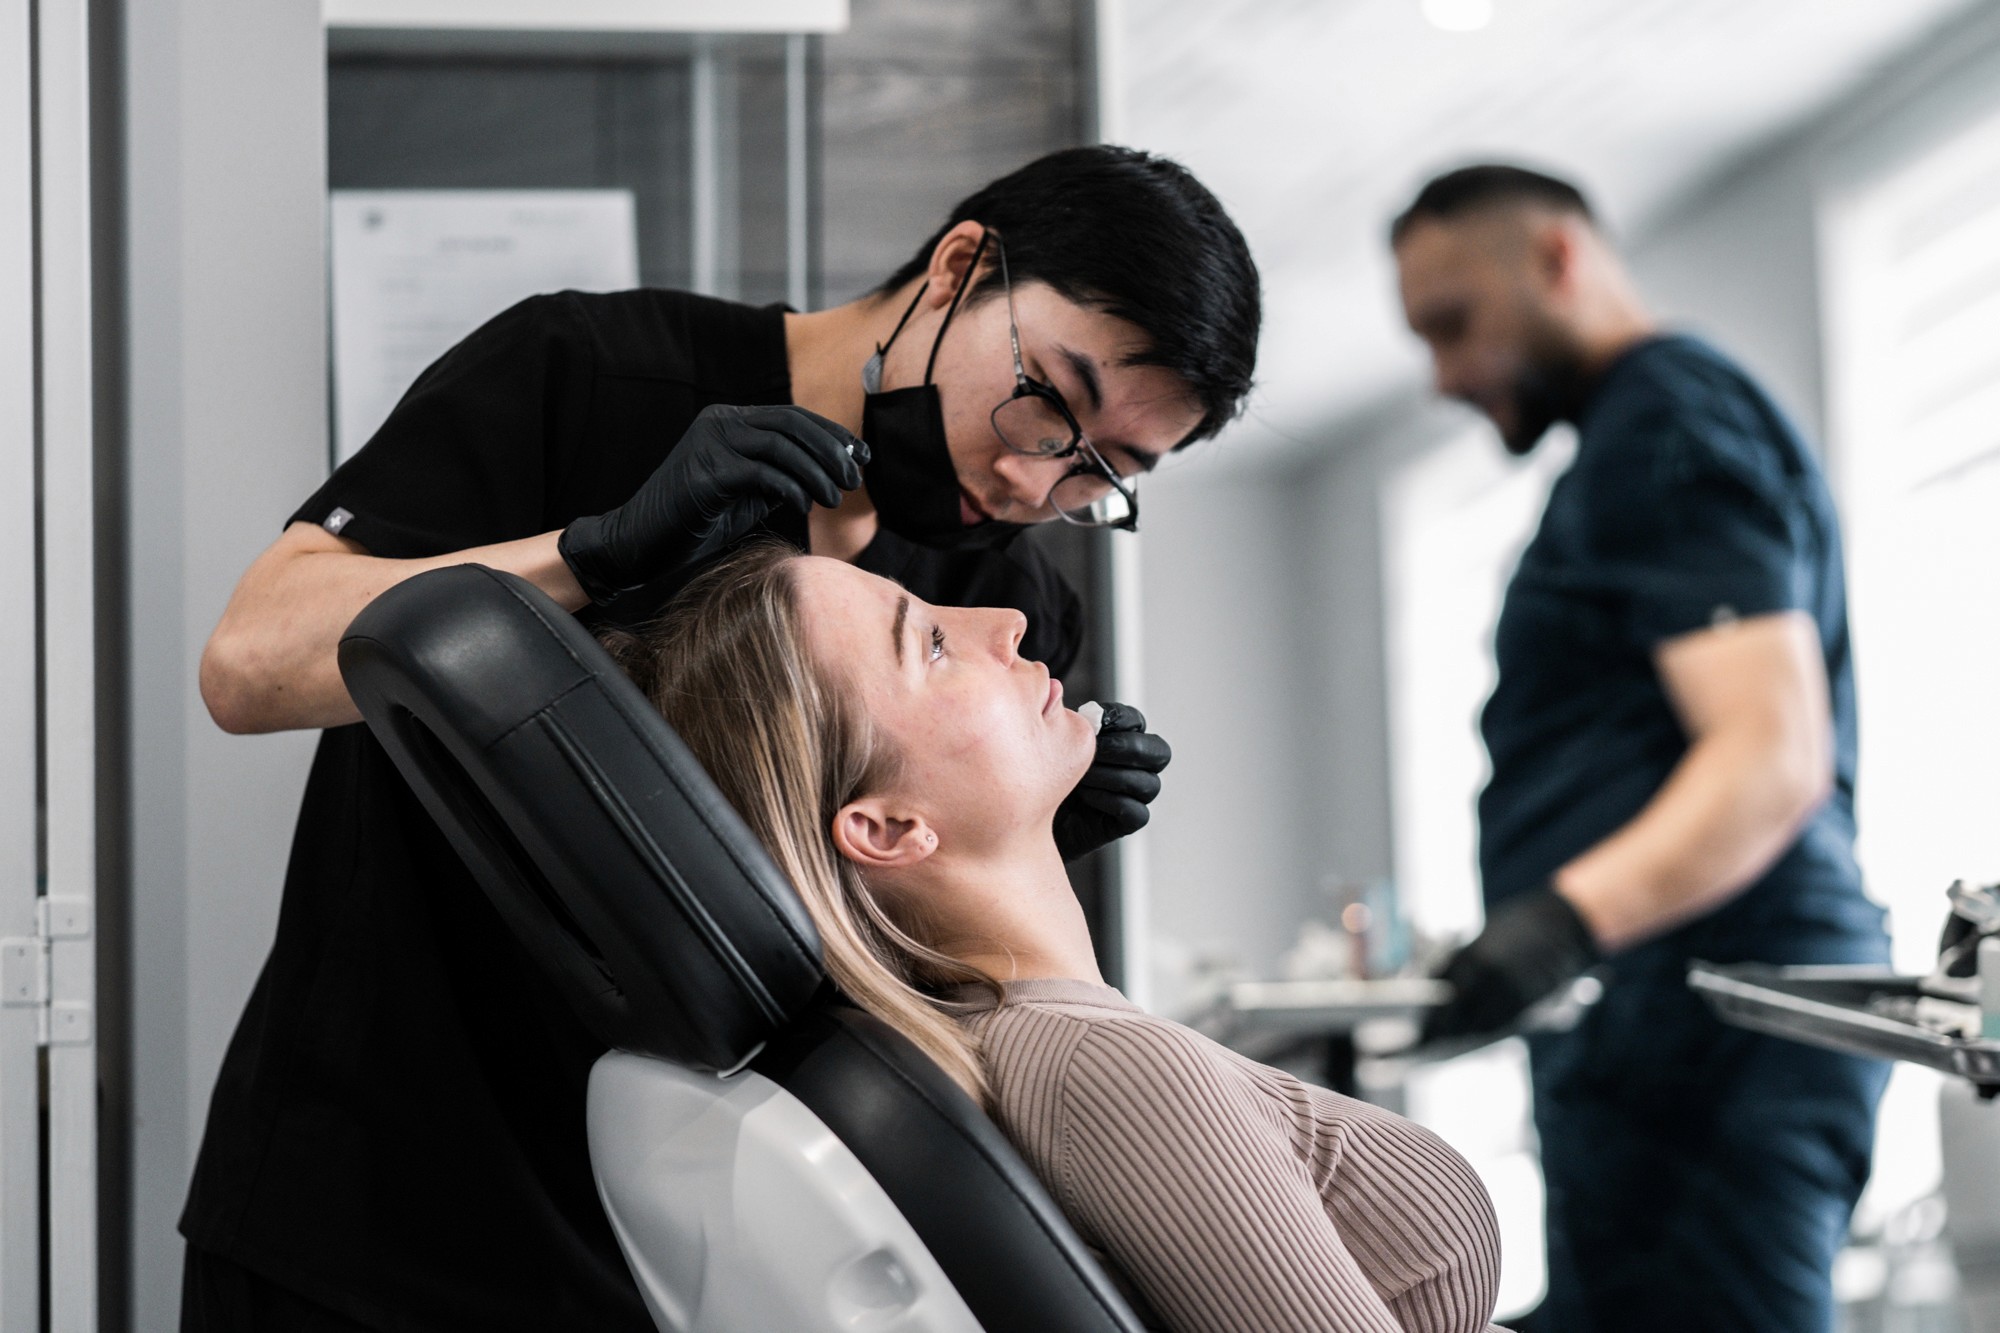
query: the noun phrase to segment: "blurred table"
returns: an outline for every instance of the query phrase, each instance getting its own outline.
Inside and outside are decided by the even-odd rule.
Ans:
[[[1257,1060],[1274,1062],[1311,1053],[1327,1087],[1350,1096],[1360,1095],[1356,1070],[1364,1045],[1373,1053],[1408,1047],[1415,1039],[1425,1013],[1448,1002],[1453,991],[1447,983],[1429,978],[1384,978],[1238,982],[1228,986],[1205,1028],[1221,1042]]]

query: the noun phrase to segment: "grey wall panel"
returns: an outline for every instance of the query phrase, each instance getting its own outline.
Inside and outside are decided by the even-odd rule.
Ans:
[[[182,1247],[175,1228],[219,1060],[270,944],[299,793],[314,734],[229,738],[209,721],[195,686],[200,651],[242,569],[276,536],[289,509],[322,478],[325,465],[324,44],[316,0],[125,0],[126,408],[129,621],[124,632],[129,695],[132,1034],[132,1328],[175,1328]]]

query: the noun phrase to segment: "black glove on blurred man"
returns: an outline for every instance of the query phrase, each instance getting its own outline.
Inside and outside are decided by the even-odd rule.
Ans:
[[[1146,720],[1138,708],[1110,702],[1104,706],[1095,759],[1077,787],[1058,808],[1054,828],[1058,848],[1065,862],[1075,859],[1144,827],[1150,818],[1148,806],[1162,786],[1157,775],[1171,760],[1171,749],[1163,739],[1145,730]]]
[[[1448,960],[1436,975],[1454,987],[1453,1000],[1430,1013],[1423,1028],[1423,1042],[1498,1036],[1531,1007],[1600,961],[1602,955],[1589,929],[1568,900],[1546,886],[1510,897],[1492,910],[1481,933]]]

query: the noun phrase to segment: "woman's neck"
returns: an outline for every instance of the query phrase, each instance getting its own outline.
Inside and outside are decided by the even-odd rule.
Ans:
[[[942,850],[928,862],[921,883],[912,884],[915,899],[925,905],[925,932],[939,950],[1002,981],[1053,978],[1075,979],[1102,984],[1088,924],[1052,840],[1045,848],[1018,857],[957,858]]]

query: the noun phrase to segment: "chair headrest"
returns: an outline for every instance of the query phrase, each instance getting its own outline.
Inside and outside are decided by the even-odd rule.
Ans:
[[[339,644],[339,665],[347,687],[371,729],[466,862],[503,918],[594,1034],[608,1045],[706,1068],[731,1068],[804,1007],[825,977],[818,935],[795,892],[677,735],[582,625],[527,581],[475,564],[427,572],[390,588],[360,613]]]

